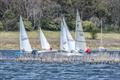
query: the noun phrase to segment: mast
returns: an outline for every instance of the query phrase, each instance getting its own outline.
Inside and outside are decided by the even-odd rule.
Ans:
[[[101,37],[100,46],[103,47],[103,35],[102,24],[102,18],[101,21]]]

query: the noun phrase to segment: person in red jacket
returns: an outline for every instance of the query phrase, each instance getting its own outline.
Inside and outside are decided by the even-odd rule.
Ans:
[[[85,50],[86,53],[89,54],[91,53],[91,50],[88,46]]]

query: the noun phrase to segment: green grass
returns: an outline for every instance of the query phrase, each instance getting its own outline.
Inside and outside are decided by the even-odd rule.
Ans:
[[[19,49],[19,32],[0,32],[0,49]],[[103,44],[106,48],[115,49],[120,49],[120,34],[116,33],[103,33]],[[59,42],[60,36],[59,38],[60,33],[56,31],[43,31],[45,35],[51,46],[52,47],[55,49],[58,49],[59,48],[59,44],[60,40]],[[31,31],[33,32],[28,32],[28,37],[29,35],[30,42],[32,46],[32,48],[39,49],[40,49],[39,36],[39,31]],[[94,40],[92,39],[91,38],[89,34],[90,33],[85,33],[85,37],[87,42],[87,46],[91,47],[93,49],[98,48],[100,45],[100,33],[98,33],[98,35],[97,39]],[[74,32],[71,32],[73,37],[74,37]]]

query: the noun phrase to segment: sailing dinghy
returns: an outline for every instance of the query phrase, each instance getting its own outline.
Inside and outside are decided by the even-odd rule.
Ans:
[[[64,18],[63,19],[61,19],[61,32],[60,32],[60,52],[58,52],[58,55],[60,53],[61,55],[65,55],[65,56],[83,56],[83,54],[75,53],[70,50],[74,50],[74,45],[75,45],[75,43],[68,29],[65,21]],[[68,35],[70,36],[68,37]],[[69,39],[68,39],[69,38]],[[70,43],[71,43],[71,44]]]
[[[31,53],[32,51],[32,49],[27,35],[24,25],[21,15],[20,18],[20,52]]]
[[[86,43],[84,34],[81,21],[80,16],[78,10],[77,11],[76,20],[76,24],[75,37],[76,41],[75,39],[75,49],[78,53],[80,51],[85,52],[86,47]]]
[[[66,29],[64,25],[63,19],[61,19],[61,26],[60,39],[60,50],[63,51],[69,52],[69,46],[67,36]]]
[[[40,27],[40,36],[39,37],[42,50],[37,52],[40,53],[52,53],[56,52],[56,50],[52,50],[52,48],[51,48],[49,43],[46,38],[42,30],[41,29]]]
[[[73,38],[72,39],[72,35],[71,35],[67,25],[65,20],[63,16],[63,24],[64,28],[63,26],[64,30],[65,28],[64,35],[66,35],[68,47],[69,47],[69,52],[76,50],[75,49],[75,42]]]
[[[41,29],[40,27],[40,40],[41,46],[43,50],[49,50],[50,49],[50,45],[47,40],[44,34]]]

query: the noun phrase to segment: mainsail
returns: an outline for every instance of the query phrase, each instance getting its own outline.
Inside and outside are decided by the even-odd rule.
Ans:
[[[22,52],[23,49],[25,52],[31,52],[32,50],[28,37],[24,27],[23,21],[21,15],[20,18],[20,51]]]
[[[82,26],[79,13],[77,9],[76,22],[76,29],[75,33],[76,31],[75,36],[75,40],[76,38],[75,43],[75,49],[78,50],[85,50],[86,46],[86,43],[84,35]]]
[[[61,19],[61,26],[60,39],[60,49],[65,51],[69,51],[69,48],[67,39],[66,35],[66,31],[63,21],[63,19]]]
[[[75,50],[75,42],[70,33],[67,25],[63,16],[63,24],[65,28],[66,31],[66,35],[69,47],[69,51]]]
[[[40,41],[42,49],[48,50],[49,48],[50,50],[50,45],[47,40],[44,34],[41,29],[40,27]]]

